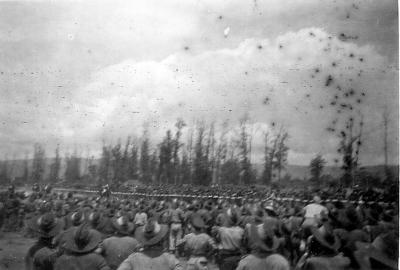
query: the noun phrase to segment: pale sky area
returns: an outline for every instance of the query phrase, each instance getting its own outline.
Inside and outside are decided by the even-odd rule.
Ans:
[[[0,2],[0,148],[1,158],[23,158],[27,151],[32,153],[35,141],[44,144],[50,156],[58,142],[63,150],[74,148],[89,149],[94,155],[101,149],[102,141],[114,142],[119,138],[125,139],[129,135],[141,136],[144,122],[148,125],[154,144],[180,116],[189,124],[195,120],[216,121],[217,125],[228,118],[233,130],[244,113],[248,113],[254,126],[254,159],[261,157],[263,149],[262,132],[272,129],[272,124],[284,126],[290,135],[289,164],[308,165],[312,157],[321,152],[331,165],[337,156],[338,137],[335,132],[328,132],[328,126],[339,131],[344,120],[351,116],[357,119],[362,115],[364,120],[361,165],[383,164],[383,113],[386,107],[389,115],[389,163],[398,165],[399,95],[398,72],[398,9],[396,0],[369,0],[361,1],[339,0],[221,0],[71,1],[14,1]]]

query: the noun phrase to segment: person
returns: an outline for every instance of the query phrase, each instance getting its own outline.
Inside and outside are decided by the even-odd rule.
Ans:
[[[36,258],[35,268],[33,263],[35,255],[40,249],[46,248],[45,254],[49,255],[49,254],[53,253],[55,246],[53,239],[57,234],[59,234],[62,228],[62,223],[50,212],[33,219],[30,225],[29,225],[34,233],[38,235],[38,239],[36,243],[28,249],[28,251],[25,257],[25,269],[29,270],[34,269],[41,269],[41,264],[48,264],[48,256],[40,255],[38,256],[43,259]]]
[[[221,270],[230,270],[235,269],[240,260],[242,253],[242,242],[244,231],[238,224],[240,220],[239,215],[235,209],[231,208],[227,212],[227,216],[225,222],[222,227],[215,226],[213,229],[213,233],[219,244],[218,256],[217,263]]]
[[[170,215],[170,225],[169,244],[169,248],[170,252],[175,253],[176,245],[181,239],[183,234],[182,223],[184,219],[183,212],[178,206],[176,201],[174,201],[171,206]]]
[[[375,238],[372,243],[362,242],[356,242],[356,250],[354,255],[361,269],[365,270],[376,269],[398,269],[398,257],[399,247],[398,241],[399,237],[398,232],[399,231],[393,230],[392,231],[382,234]]]
[[[208,234],[204,233],[205,223],[201,216],[197,214],[192,216],[190,224],[193,232],[190,233],[184,236],[182,240],[178,241],[178,247],[183,246],[185,252],[189,257],[187,264],[187,270],[196,270],[203,269],[208,266],[208,261],[213,252],[216,248],[215,242]]]
[[[138,227],[137,240],[144,246],[141,250],[132,254],[126,259],[121,264],[118,268],[118,270],[145,270],[149,269],[158,270],[178,270],[183,269],[178,259],[172,254],[168,253],[168,225],[160,224],[154,218],[150,218],[144,227]]]
[[[133,224],[129,222],[127,216],[121,216],[121,217],[113,219],[113,224],[116,231],[116,235],[104,239],[100,247],[99,253],[101,253],[105,259],[110,268],[113,270],[117,269],[120,264],[131,254],[135,252],[139,248],[140,244],[137,240],[130,236],[133,230]]]
[[[250,253],[241,259],[238,265],[237,270],[243,270],[252,269],[257,270],[268,269],[266,260],[267,256],[273,254],[277,251],[280,246],[280,241],[275,235],[275,226],[274,222],[272,218],[267,218],[263,224],[257,225],[253,223],[246,227],[247,240],[250,246]]]
[[[64,254],[57,258],[54,267],[55,270],[110,270],[110,269],[105,260],[101,255],[95,252],[99,245],[101,241],[101,234],[94,230],[89,229],[88,225],[84,223],[72,230],[66,235],[65,252]]]
[[[339,248],[341,247],[341,243],[338,236],[334,232],[329,222],[324,219],[324,224],[320,227],[312,227],[311,231],[312,233],[309,239],[308,250],[299,261],[295,269],[310,270],[314,269],[329,270],[342,270],[346,269],[350,264],[350,258],[344,257],[342,253],[339,253]]]
[[[305,219],[302,225],[303,230],[308,230],[310,233],[309,229],[312,227],[318,226],[321,217],[321,213],[323,213],[327,214],[328,210],[325,206],[321,205],[321,199],[320,197],[316,195],[313,199],[313,203],[306,205],[303,209],[304,213],[304,217]]]

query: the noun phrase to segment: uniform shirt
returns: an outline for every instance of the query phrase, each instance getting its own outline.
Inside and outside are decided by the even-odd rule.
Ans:
[[[131,254],[137,250],[139,246],[139,242],[135,239],[129,236],[121,237],[112,236],[102,241],[101,247],[103,250],[103,255],[107,263],[111,269],[115,269]]]
[[[208,254],[211,250],[216,248],[214,241],[208,234],[204,233],[197,234],[193,233],[192,233],[185,235],[183,239],[178,242],[178,245],[185,243],[185,251],[186,251],[192,256],[204,256]]]
[[[241,247],[244,231],[241,227],[235,226],[233,227],[219,227],[218,226],[217,231],[220,241],[219,249],[235,251],[235,250],[239,250]]]
[[[327,208],[319,204],[315,203],[310,203],[312,204],[307,205],[304,207],[305,213],[304,217],[307,218],[315,218],[319,219],[321,215],[321,212],[328,213],[328,212]]]
[[[146,270],[150,269],[155,270],[179,270],[183,269],[178,259],[173,255],[168,253],[164,253],[157,257],[152,258],[142,253],[133,253],[124,261],[122,263],[118,268],[118,270]]]
[[[171,223],[182,223],[183,217],[183,211],[181,209],[177,208],[178,209],[173,209],[170,211],[171,219]]]
[[[145,225],[147,222],[147,214],[143,212],[142,212],[135,214],[134,223],[136,225],[142,226]]]

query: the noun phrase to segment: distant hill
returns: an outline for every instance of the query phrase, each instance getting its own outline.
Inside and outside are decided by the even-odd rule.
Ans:
[[[292,179],[301,179],[301,180],[310,178],[310,170],[308,166],[294,165],[287,165],[285,170],[282,173],[282,177],[286,174],[290,175]],[[383,178],[385,174],[384,165],[376,165],[372,166],[368,166],[362,167],[365,171],[373,175]],[[340,177],[343,172],[341,168],[336,166],[326,166],[323,170],[323,174],[330,175],[335,178]],[[399,175],[399,166],[394,165],[390,165],[389,168],[391,172],[395,175]],[[259,174],[261,174],[263,170],[263,164],[255,164],[254,166]]]

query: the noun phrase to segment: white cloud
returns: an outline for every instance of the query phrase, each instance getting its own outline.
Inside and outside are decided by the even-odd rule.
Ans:
[[[111,140],[141,131],[144,122],[148,122],[156,137],[160,137],[167,128],[171,128],[178,117],[182,117],[189,122],[193,119],[219,120],[226,119],[236,122],[244,113],[249,112],[252,120],[260,125],[284,125],[291,135],[290,144],[293,155],[288,157],[292,163],[304,163],[304,158],[318,152],[332,156],[336,149],[337,139],[325,131],[330,121],[351,114],[345,110],[339,115],[330,103],[338,95],[338,103],[345,102],[354,106],[354,111],[359,109],[364,115],[366,124],[365,130],[375,129],[380,123],[380,109],[385,104],[395,112],[396,103],[392,98],[397,95],[391,88],[396,78],[396,72],[387,68],[387,61],[371,47],[342,42],[321,29],[309,28],[282,35],[273,40],[267,39],[247,39],[234,49],[224,49],[206,52],[195,55],[184,53],[174,54],[159,62],[153,61],[139,62],[132,60],[127,60],[100,70],[93,75],[89,84],[76,91],[73,99],[79,104],[70,124],[76,130],[75,134],[86,134],[85,138],[94,137]],[[366,138],[370,145],[374,145],[365,156],[379,152],[379,135]],[[354,97],[343,98],[344,92],[354,89]],[[258,151],[262,151],[262,142],[255,141]],[[332,83],[326,87],[326,82],[329,75],[333,78]],[[362,105],[355,101],[362,98]],[[393,132],[397,125],[392,123]],[[341,87],[341,91],[336,90],[337,85]],[[366,93],[365,99],[361,94]]]

